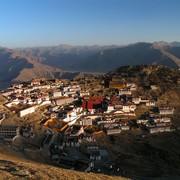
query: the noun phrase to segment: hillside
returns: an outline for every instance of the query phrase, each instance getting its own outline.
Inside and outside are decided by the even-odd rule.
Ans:
[[[38,76],[42,76],[48,78],[53,78],[55,72],[61,72],[58,69],[43,65],[35,61],[30,57],[27,56],[21,52],[18,52],[18,51],[5,48],[1,48],[0,51],[0,67],[2,67],[0,70],[0,81],[5,81],[3,82],[10,81],[27,81],[32,79],[33,77]],[[3,75],[7,74],[6,75],[6,76]]]
[[[133,66],[126,66],[120,67],[113,71],[95,78],[70,80],[66,85],[70,83],[75,84],[80,84],[89,91],[90,89],[93,95],[112,97],[123,97],[117,89],[105,86],[109,81],[115,81],[135,84],[135,90],[132,90],[131,94],[125,96],[125,102],[119,98],[117,105],[121,105],[126,107],[133,104],[133,98],[140,97],[144,102],[137,104],[133,116],[126,116],[126,112],[123,114],[118,114],[113,111],[109,113],[106,111],[94,112],[98,118],[94,119],[93,128],[90,125],[89,133],[93,131],[93,141],[83,141],[78,148],[73,146],[69,148],[65,147],[61,147],[56,150],[54,145],[50,146],[50,149],[41,145],[44,140],[44,136],[47,129],[43,126],[42,119],[47,119],[52,112],[48,110],[48,106],[40,107],[33,113],[23,117],[19,117],[8,109],[3,111],[9,116],[1,125],[17,125],[22,126],[28,124],[34,128],[35,137],[30,138],[26,135],[15,139],[12,143],[6,143],[0,138],[0,172],[7,178],[21,177],[35,179],[57,179],[61,177],[60,179],[69,179],[68,175],[74,179],[111,179],[115,179],[118,177],[101,176],[90,173],[86,174],[58,168],[51,166],[54,161],[50,157],[50,155],[59,155],[59,157],[65,152],[69,158],[83,158],[82,153],[87,159],[87,145],[96,144],[98,148],[107,149],[109,155],[108,160],[103,161],[99,164],[95,164],[94,172],[102,172],[106,174],[117,175],[128,177],[135,179],[145,179],[150,180],[151,178],[164,179],[179,179],[180,173],[180,142],[180,90],[180,71],[176,69],[172,69],[161,65],[137,65]],[[119,171],[110,171],[106,169],[98,171],[95,170],[102,162],[103,166],[105,162],[112,163],[114,168],[118,167]],[[169,131],[159,131],[152,134],[148,128],[150,124],[155,128],[170,127]],[[160,107],[173,108],[173,113],[161,114],[158,109]],[[122,130],[118,133],[108,134],[106,130],[111,130],[113,124]],[[98,126],[98,121],[101,117],[105,122],[111,129],[105,129],[102,125]],[[159,123],[153,124],[147,123],[147,126],[138,123],[139,120],[145,121],[153,120]],[[6,100],[4,96],[0,98],[2,110]],[[145,101],[153,101],[156,105],[150,106],[146,105]],[[62,139],[56,138],[53,143],[60,145]],[[51,129],[55,132],[58,126],[56,121],[54,129],[49,123]],[[109,119],[114,120],[111,124],[106,123]],[[163,119],[170,121],[167,124],[162,122]],[[69,169],[77,167],[74,163]],[[118,106],[115,112],[122,110]],[[129,127],[129,129],[123,130],[123,126]],[[61,123],[65,119],[61,119],[62,115],[59,119]],[[81,124],[77,121],[75,126]],[[84,113],[79,119],[84,118]],[[65,104],[62,108],[69,106]],[[85,117],[92,117],[91,114]],[[61,134],[68,135],[61,131]],[[70,162],[66,158],[66,163]],[[57,165],[63,167],[61,163]],[[111,101],[108,105],[112,106]],[[49,94],[53,93],[53,88],[52,90]],[[38,90],[36,95],[39,96]],[[24,92],[21,96],[26,95]],[[152,85],[156,87],[154,90]],[[41,89],[40,93],[44,93]],[[58,113],[62,112],[60,109]]]
[[[180,47],[178,42],[174,42],[170,44],[164,43],[166,42],[162,43],[158,42],[160,43],[155,43],[154,42],[153,47],[160,50],[164,55],[168,57],[176,63],[176,66],[177,64],[179,68],[180,66],[180,52],[179,54]]]
[[[31,63],[26,59],[22,57],[18,56],[18,54],[14,54],[16,53],[12,50],[5,48],[0,48],[0,81],[5,82],[10,81],[18,76],[19,76],[20,72],[25,68],[33,68],[33,64]]]
[[[30,160],[25,159],[16,155],[16,154],[20,154],[5,146],[1,144],[0,147],[0,168],[1,180],[5,180],[7,179],[11,180],[28,179],[37,180],[35,179],[52,180],[60,179],[63,180],[70,180],[68,179],[77,180],[87,180],[92,179],[99,180],[103,179],[112,180],[124,180],[128,178],[126,178],[116,177],[104,175],[89,173],[83,173],[71,170],[68,170],[49,165],[41,163],[34,162]],[[8,148],[9,152],[6,152]]]
[[[74,68],[80,70],[84,69],[85,71],[89,71],[106,72],[117,68],[117,67],[130,65],[134,65],[139,64],[139,65],[144,64],[160,64],[165,65],[169,67],[176,68],[178,68],[178,65],[170,58],[164,55],[160,50],[161,49],[154,48],[153,44],[147,43],[139,43],[135,44],[124,47],[112,49],[102,51],[94,55],[87,58],[74,66]]]
[[[171,47],[167,48],[167,51],[174,55],[178,58],[180,58],[180,46],[178,47]]]
[[[171,115],[173,126],[176,130],[170,133],[159,133],[155,134],[141,133],[137,128],[132,132],[124,133],[120,135],[114,135],[107,137],[99,137],[99,141],[106,147],[114,154],[116,160],[121,167],[126,171],[133,174],[144,176],[165,176],[169,179],[179,179],[180,171],[180,155],[179,151],[180,147],[180,131],[178,130],[180,126],[180,86],[179,82],[180,78],[180,71],[175,69],[171,69],[160,65],[144,65],[142,66],[139,65],[135,66],[126,66],[118,68],[102,77],[106,82],[110,81],[113,79],[126,82],[132,82],[136,83],[138,88],[138,92],[136,92],[136,96],[138,96],[156,101],[156,105],[163,106],[169,106],[175,108],[174,115]],[[148,108],[142,105],[141,108],[141,116],[137,118],[144,118],[149,112]],[[159,88],[155,91],[154,91],[149,88],[151,85],[155,85]],[[140,112],[140,108],[136,112]],[[175,177],[172,176],[179,176]]]
[[[105,79],[111,79],[113,78],[124,79],[135,82],[139,86],[149,86],[153,84],[159,86],[161,91],[163,92],[168,91],[177,87],[178,81],[180,77],[180,71],[176,69],[165,67],[167,66],[157,65],[137,65],[133,66],[125,66],[115,69],[117,70],[111,71],[104,76]]]
[[[20,51],[10,49],[6,48],[0,48],[0,89],[6,88],[10,86],[11,83],[18,82],[22,82],[29,81],[36,77],[43,77],[48,79],[57,78],[64,78],[69,79],[73,78],[77,76],[89,76],[89,74],[79,72],[75,72],[71,71],[71,72],[64,71],[54,67],[42,64],[38,62],[31,56],[29,56],[24,53]]]

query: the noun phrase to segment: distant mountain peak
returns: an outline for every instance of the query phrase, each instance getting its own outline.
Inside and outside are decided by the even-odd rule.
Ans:
[[[175,41],[170,44],[174,47],[180,47],[180,42]]]
[[[82,76],[83,74],[79,74],[79,71],[86,72],[107,72],[117,68],[121,66],[133,65],[140,64],[138,65],[147,64],[160,64],[168,66],[174,68],[178,68],[180,64],[180,47],[178,42],[167,43],[162,41],[153,43],[140,42],[136,43],[125,46],[115,46],[117,45],[103,46],[96,45],[90,46],[74,46],[66,44],[60,44],[59,46],[39,47],[29,48],[15,49],[11,49],[0,47],[0,82],[10,82],[13,80],[20,81],[24,81],[29,80],[37,76],[42,76],[46,78],[61,77],[67,77]]]

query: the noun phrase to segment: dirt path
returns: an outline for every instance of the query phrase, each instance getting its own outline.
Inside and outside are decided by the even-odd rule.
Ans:
[[[180,59],[168,52],[161,48],[162,49],[160,49],[163,54],[171,59],[180,67]]]

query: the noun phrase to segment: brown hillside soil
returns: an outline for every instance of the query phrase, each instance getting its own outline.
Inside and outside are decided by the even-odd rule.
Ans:
[[[0,145],[0,172],[1,176],[0,179],[3,180],[17,180],[21,179],[28,180],[35,180],[39,179],[48,180],[70,180],[68,179],[75,180],[90,180],[92,179],[97,180],[101,180],[105,179],[110,180],[124,180],[128,178],[114,177],[116,176],[109,176],[100,174],[88,173],[84,173],[71,170],[68,170],[56,167],[50,165],[37,163],[32,161],[26,160],[21,157],[17,156],[12,150],[12,149],[5,147],[1,144]],[[20,155],[19,152],[18,155]],[[9,151],[6,150],[8,149]]]
[[[106,137],[98,137],[99,143],[106,147],[113,155],[114,153],[114,158],[117,163],[122,170],[127,174],[131,174],[131,175],[135,174],[139,176],[146,177],[162,177],[176,176],[180,175],[180,142],[180,132],[178,131],[173,132],[169,133],[160,133],[152,135],[148,134],[144,134],[142,139],[142,135],[140,131],[133,130],[132,132],[124,132],[120,134]]]

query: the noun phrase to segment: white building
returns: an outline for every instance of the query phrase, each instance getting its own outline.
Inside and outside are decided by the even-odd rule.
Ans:
[[[77,86],[73,86],[69,87],[69,91],[75,91],[76,92],[81,90],[80,86],[78,84]]]
[[[4,96],[8,96],[12,94],[13,92],[14,94],[14,90],[6,90],[8,91],[3,91],[0,93]]]
[[[126,83],[126,87],[136,87],[136,84],[134,83]]]
[[[122,125],[124,126],[121,126],[121,130],[125,131],[123,130],[127,131],[125,130],[130,130],[130,126],[126,125]]]
[[[6,114],[4,113],[0,113],[0,126],[1,124],[5,119],[6,117]]]
[[[123,105],[122,108],[123,111],[126,112],[130,112],[130,106],[128,105]]]
[[[131,95],[131,93],[132,95],[131,90],[119,90],[119,95]]]
[[[68,97],[72,96],[73,97],[77,94],[76,91],[68,91],[70,92],[66,92],[65,91],[64,96]]]
[[[148,101],[147,103],[146,101],[146,106],[155,106],[155,102],[153,101]]]
[[[20,118],[21,117],[22,117],[28,114],[35,112],[36,108],[36,106],[32,106],[32,107],[27,108],[19,111]]]
[[[166,123],[171,123],[171,118],[169,118],[165,117],[160,120],[160,121]]]
[[[50,89],[52,87],[49,85],[39,85],[38,88],[41,89]]]
[[[135,111],[136,107],[136,105],[123,105],[122,108],[123,111],[126,112]]]
[[[135,104],[140,104],[141,100],[141,97],[137,97],[139,98],[132,98],[132,102]]]
[[[110,106],[110,104],[107,108],[107,111],[105,112],[109,113],[115,110],[114,106]]]
[[[67,111],[66,117],[62,120],[65,122],[71,122],[75,120],[77,120],[78,116],[77,113],[74,109],[72,110],[68,112]]]
[[[91,94],[87,91],[80,91],[80,95],[81,97],[85,96],[89,96]]]
[[[83,126],[87,126],[92,125],[92,119],[90,118],[86,118],[82,119],[82,124]]]
[[[62,105],[72,103],[74,100],[75,102],[75,99],[71,97],[64,97],[56,99],[54,101],[56,105]]]
[[[66,92],[70,89],[68,88],[70,87],[66,86],[64,87],[63,88],[63,92]]]
[[[160,115],[168,115],[169,113],[169,115],[174,113],[174,108],[168,107],[160,107],[159,110]]]
[[[107,131],[107,135],[116,134],[117,134],[121,133],[121,129],[119,128],[114,128],[112,129],[108,129]]]
[[[151,90],[157,90],[158,88],[158,86],[156,85],[151,85],[150,88],[151,86]]]
[[[55,91],[57,92],[53,92],[53,97],[56,97],[54,98],[58,97],[62,97],[62,92],[60,91]]]

